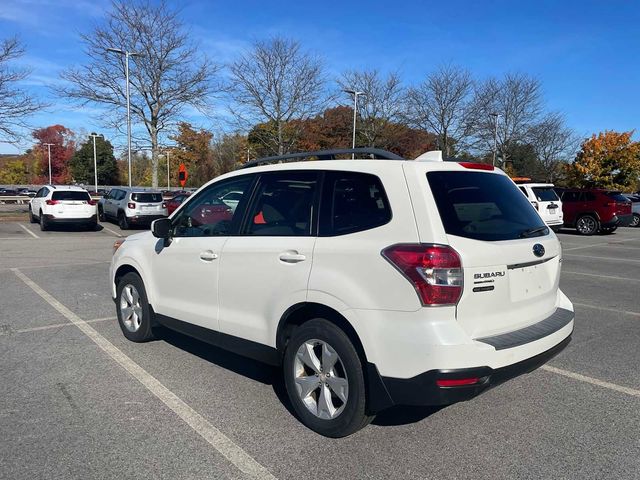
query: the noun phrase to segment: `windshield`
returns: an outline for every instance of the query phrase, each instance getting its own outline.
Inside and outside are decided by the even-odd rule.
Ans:
[[[132,193],[131,199],[136,202],[162,202],[163,198],[161,193]]]
[[[85,191],[57,191],[52,194],[52,200],[65,201],[65,200],[70,201],[87,201],[91,200],[90,195]]]
[[[559,198],[553,188],[554,187],[533,187],[532,189],[538,201],[555,201],[559,200]]]
[[[548,234],[548,229],[528,200],[522,194],[509,178],[502,175],[480,172],[461,172],[445,171],[427,173],[427,178],[435,199],[445,230],[448,234],[485,241],[511,240],[531,236],[539,236]]]

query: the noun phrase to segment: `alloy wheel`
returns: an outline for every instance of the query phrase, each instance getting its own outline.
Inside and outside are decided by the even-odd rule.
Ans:
[[[596,220],[589,216],[584,216],[579,219],[577,223],[577,228],[581,234],[585,234],[594,233],[596,229]]]
[[[135,332],[139,330],[143,317],[143,313],[139,294],[135,286],[128,284],[121,290],[120,301],[120,311],[123,324],[130,332]]]
[[[331,420],[339,416],[347,404],[349,392],[346,371],[340,358],[334,348],[324,341],[316,339],[311,339],[304,342],[297,350],[293,368],[294,381],[299,398],[308,410],[316,417],[326,420]]]

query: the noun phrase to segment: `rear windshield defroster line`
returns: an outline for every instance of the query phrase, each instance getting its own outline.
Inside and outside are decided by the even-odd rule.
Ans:
[[[528,200],[506,176],[500,174],[480,172],[433,171],[427,173],[427,178],[435,199],[446,233],[452,235],[486,241],[509,240],[547,235],[549,232],[541,218]],[[532,235],[527,233],[536,229],[541,229]]]

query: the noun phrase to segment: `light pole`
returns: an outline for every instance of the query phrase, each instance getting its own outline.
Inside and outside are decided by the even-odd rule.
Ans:
[[[365,92],[354,90],[356,89],[343,89],[343,91],[350,94],[354,96],[354,106],[353,125],[352,148],[356,149],[355,148],[356,125],[357,111],[357,106],[358,96],[363,95],[361,96],[366,96]],[[352,153],[352,159],[356,158],[355,157],[355,153]]]
[[[51,156],[51,146],[56,145],[53,143],[45,143],[41,144],[48,147],[48,156],[49,176],[49,184],[52,185],[52,175]]]
[[[498,119],[500,115],[499,113],[490,113],[490,116],[494,118],[494,139],[493,152],[493,156],[492,165],[495,167],[497,151],[497,135]]]
[[[107,48],[107,51],[124,55],[125,59],[126,94],[127,112],[127,131],[128,153],[128,179],[129,187],[131,187],[132,176],[131,173],[131,129],[130,106],[130,93],[129,70],[129,57],[143,56],[139,53],[116,48]]]
[[[93,133],[88,136],[92,137],[93,141],[94,166],[95,184],[95,191],[97,195],[98,187],[97,163],[96,142],[96,138],[101,136],[104,140],[104,136],[101,134],[97,134]]]

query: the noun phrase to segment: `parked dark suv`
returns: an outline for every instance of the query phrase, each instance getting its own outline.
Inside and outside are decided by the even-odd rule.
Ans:
[[[620,226],[628,226],[633,220],[630,201],[619,192],[599,189],[567,189],[562,192],[561,198],[563,206],[564,225],[568,227],[575,227],[580,234],[587,235],[592,235],[598,232],[606,234],[611,233]]]

